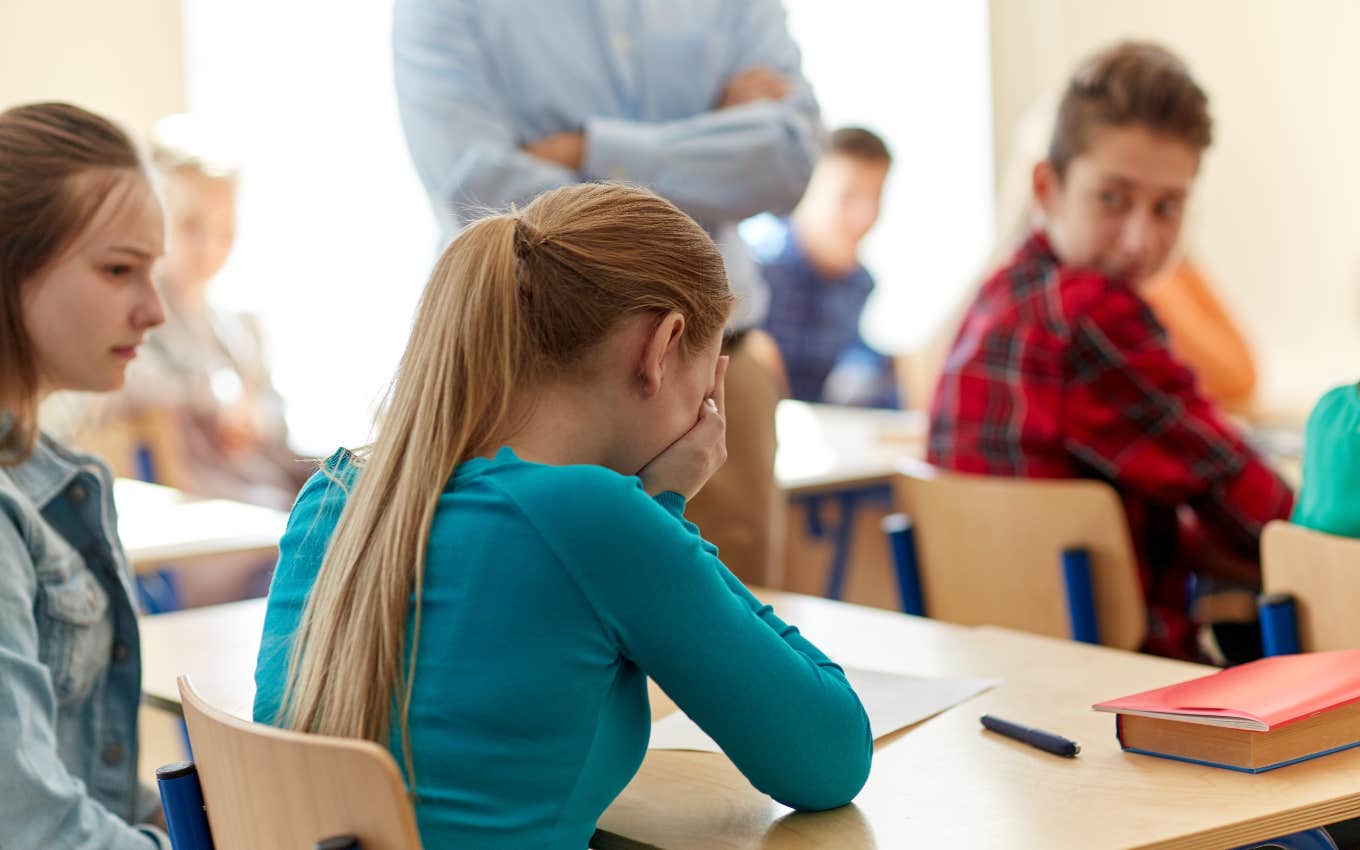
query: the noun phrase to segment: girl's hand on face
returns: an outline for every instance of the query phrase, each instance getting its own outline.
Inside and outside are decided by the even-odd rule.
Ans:
[[[688,500],[692,499],[726,460],[725,431],[725,401],[724,378],[729,358],[722,355],[716,365],[713,394],[701,403],[696,422],[684,435],[665,449],[639,472],[645,490],[653,497],[665,491],[676,492]]]

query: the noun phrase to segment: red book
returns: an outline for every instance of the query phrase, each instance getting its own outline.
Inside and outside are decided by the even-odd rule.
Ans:
[[[1096,704],[1094,710],[1117,713],[1117,734],[1124,750],[1255,772],[1259,772],[1360,744],[1360,649],[1270,657],[1181,683]]]

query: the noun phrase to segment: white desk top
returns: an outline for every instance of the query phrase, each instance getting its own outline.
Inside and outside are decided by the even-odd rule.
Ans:
[[[197,559],[248,552],[268,552],[275,549],[286,526],[287,512],[228,500],[198,498],[170,488],[130,479],[117,479],[114,488],[114,496],[119,518],[119,534],[134,570],[143,571],[168,562],[178,564]]]
[[[775,473],[780,486],[794,495],[829,492],[858,486],[887,483],[895,471],[897,462],[905,457],[918,458],[923,455],[927,423],[924,414],[917,412],[852,408],[784,400],[779,403],[776,416],[778,444]]]

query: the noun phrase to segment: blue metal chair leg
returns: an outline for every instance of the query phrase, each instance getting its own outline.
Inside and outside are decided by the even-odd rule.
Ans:
[[[825,535],[825,526],[821,515],[822,497],[814,495],[801,497],[800,500],[803,504],[807,532],[809,536],[815,539],[819,539]]]
[[[920,581],[919,570],[915,547],[914,532],[910,518],[906,514],[896,513],[884,517],[882,527],[887,539],[899,590],[902,612],[913,615],[926,616],[925,604]]]
[[[1243,845],[1235,850],[1258,850],[1258,848],[1282,848],[1282,850],[1340,850],[1325,829],[1317,828],[1250,845]]]
[[[1067,597],[1070,635],[1073,640],[1094,644],[1099,644],[1098,625],[1094,597],[1089,554],[1085,548],[1069,548],[1061,553],[1064,582]]]
[[[831,541],[833,549],[826,594],[827,598],[837,600],[842,598],[848,567],[852,536],[859,503],[859,494],[854,491],[847,491],[838,495],[839,514],[836,525],[831,531]]]
[[[168,833],[173,850],[215,850],[196,767],[190,760],[168,764],[158,769],[156,773]]]
[[[1263,651],[1266,656],[1297,653],[1302,650],[1298,631],[1296,605],[1294,597],[1287,593],[1263,594],[1258,601],[1258,605]]]
[[[183,608],[178,579],[173,570],[163,569],[151,573],[141,574],[136,577],[136,591],[142,610],[149,614],[156,614],[179,610]]]

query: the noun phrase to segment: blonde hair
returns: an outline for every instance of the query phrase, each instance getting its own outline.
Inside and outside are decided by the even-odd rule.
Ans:
[[[280,718],[288,728],[385,742],[396,701],[407,781],[414,787],[408,720],[420,633],[421,597],[428,537],[440,494],[458,463],[492,452],[513,432],[524,414],[520,394],[570,371],[628,315],[679,311],[685,319],[685,353],[692,355],[721,331],[733,301],[718,248],[701,228],[670,203],[645,190],[616,184],[586,184],[549,191],[521,211],[492,216],[472,224],[443,252],[422,295],[410,339],[393,383],[382,424],[344,507],[309,597],[295,638]],[[410,650],[405,645],[408,612],[415,610]]]

